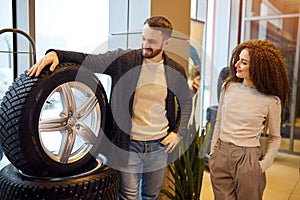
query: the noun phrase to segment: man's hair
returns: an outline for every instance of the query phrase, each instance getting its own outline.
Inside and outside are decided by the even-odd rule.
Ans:
[[[283,105],[289,101],[290,89],[288,78],[287,70],[285,64],[284,58],[278,48],[274,44],[269,41],[265,40],[252,40],[241,43],[233,50],[232,56],[230,62],[230,74],[229,78],[225,81],[225,89],[229,82],[243,82],[243,79],[237,77],[235,64],[239,61],[239,56],[242,50],[246,48],[249,52],[250,60],[249,66],[250,65],[249,71],[250,75],[250,79],[258,91],[265,94],[278,96],[280,99]]]
[[[166,18],[162,16],[152,16],[154,17],[147,18],[144,23],[144,25],[147,24],[149,25],[149,27],[159,30],[163,33],[164,38],[167,39],[171,37],[172,32],[173,28],[171,22]]]

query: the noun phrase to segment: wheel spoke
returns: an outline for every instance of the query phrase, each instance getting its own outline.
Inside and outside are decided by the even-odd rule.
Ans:
[[[98,102],[98,101],[96,97],[97,96],[92,96],[88,98],[78,109],[77,114],[81,117],[79,118],[84,118],[90,114],[93,110],[97,104]]]
[[[89,144],[94,144],[97,138],[95,134],[86,124],[79,122],[78,121],[77,126],[79,126],[78,132],[77,132],[80,137]]]
[[[63,103],[63,107],[66,112],[66,113],[70,113],[72,111],[73,113],[76,112],[76,104],[75,100],[74,95],[71,89],[70,84],[66,84],[68,83],[61,85],[61,94]]]
[[[74,129],[68,129],[70,130],[66,131],[66,134],[64,134],[62,139],[61,144],[58,155],[59,161],[62,163],[67,163],[69,158],[70,158],[75,142],[76,136],[76,130]]]
[[[64,131],[68,128],[62,123],[66,122],[66,118],[62,117],[62,118],[55,119],[51,119],[43,120],[39,121],[39,131],[41,132],[45,132],[60,131]]]

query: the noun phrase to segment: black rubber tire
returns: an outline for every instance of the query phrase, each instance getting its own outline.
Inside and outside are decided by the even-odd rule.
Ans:
[[[86,199],[96,200],[100,199],[105,200],[115,200],[118,198],[119,182],[119,175],[117,171],[111,168],[105,166],[90,174],[80,177],[76,177],[62,178],[62,180],[54,180],[40,179],[36,178],[32,179],[22,175],[13,165],[9,164],[0,171],[0,199],[7,200],[80,200],[88,200]]]
[[[45,68],[39,77],[28,77],[25,72],[18,77],[9,88],[4,97],[0,109],[0,140],[2,148],[7,158],[13,165],[26,174],[38,176],[48,176],[55,177],[71,175],[84,172],[88,166],[95,164],[95,156],[97,156],[104,128],[107,99],[104,89],[97,77],[89,70],[81,66],[70,63],[61,63],[54,72],[50,72],[49,68]],[[58,86],[71,81],[78,82],[92,88],[94,92],[101,109],[101,130],[91,150],[86,155],[72,163],[65,163],[57,162],[49,157],[43,150],[39,137],[39,121],[40,113],[44,103],[51,92]]]

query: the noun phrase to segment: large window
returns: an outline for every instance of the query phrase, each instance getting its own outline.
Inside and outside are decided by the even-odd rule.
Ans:
[[[109,19],[109,32],[110,36],[109,43],[109,49],[114,49],[118,48],[127,49],[133,49],[140,48],[141,42],[141,33],[144,21],[150,16],[150,6],[151,0],[121,0],[123,1],[117,0],[109,0],[109,12],[110,10]]]
[[[36,42],[37,52],[37,57],[41,58],[47,49],[52,48],[85,52],[90,53],[100,46],[105,45],[108,38],[109,19],[108,6],[109,0],[89,0],[88,3],[80,0],[75,0],[71,1],[67,0],[52,0],[50,1],[36,1],[35,4]]]
[[[300,40],[299,25],[299,11],[300,5],[299,1],[288,0],[284,1],[270,0],[245,0],[243,9],[242,32],[242,40],[259,39],[266,39],[275,43],[281,50],[286,60],[287,68],[292,89],[291,104],[288,108],[283,108],[281,136],[282,135],[281,149],[292,152],[300,152],[300,114],[299,110],[300,102],[299,93],[300,84],[298,80],[300,74],[299,65]]]
[[[0,35],[0,86],[0,102],[1,102],[6,90],[7,90],[13,78],[12,56],[11,50],[12,52],[12,34],[6,33],[4,33]],[[5,28],[12,27],[12,9],[11,0],[0,0],[0,29],[2,30]]]

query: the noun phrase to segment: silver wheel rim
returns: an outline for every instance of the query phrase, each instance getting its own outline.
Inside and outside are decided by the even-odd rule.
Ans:
[[[67,82],[55,88],[47,98],[41,110],[39,121],[39,136],[40,142],[45,153],[53,160],[63,164],[74,163],[88,154],[94,145],[100,132],[101,118],[101,109],[97,98],[92,90],[86,85],[80,82]]]

